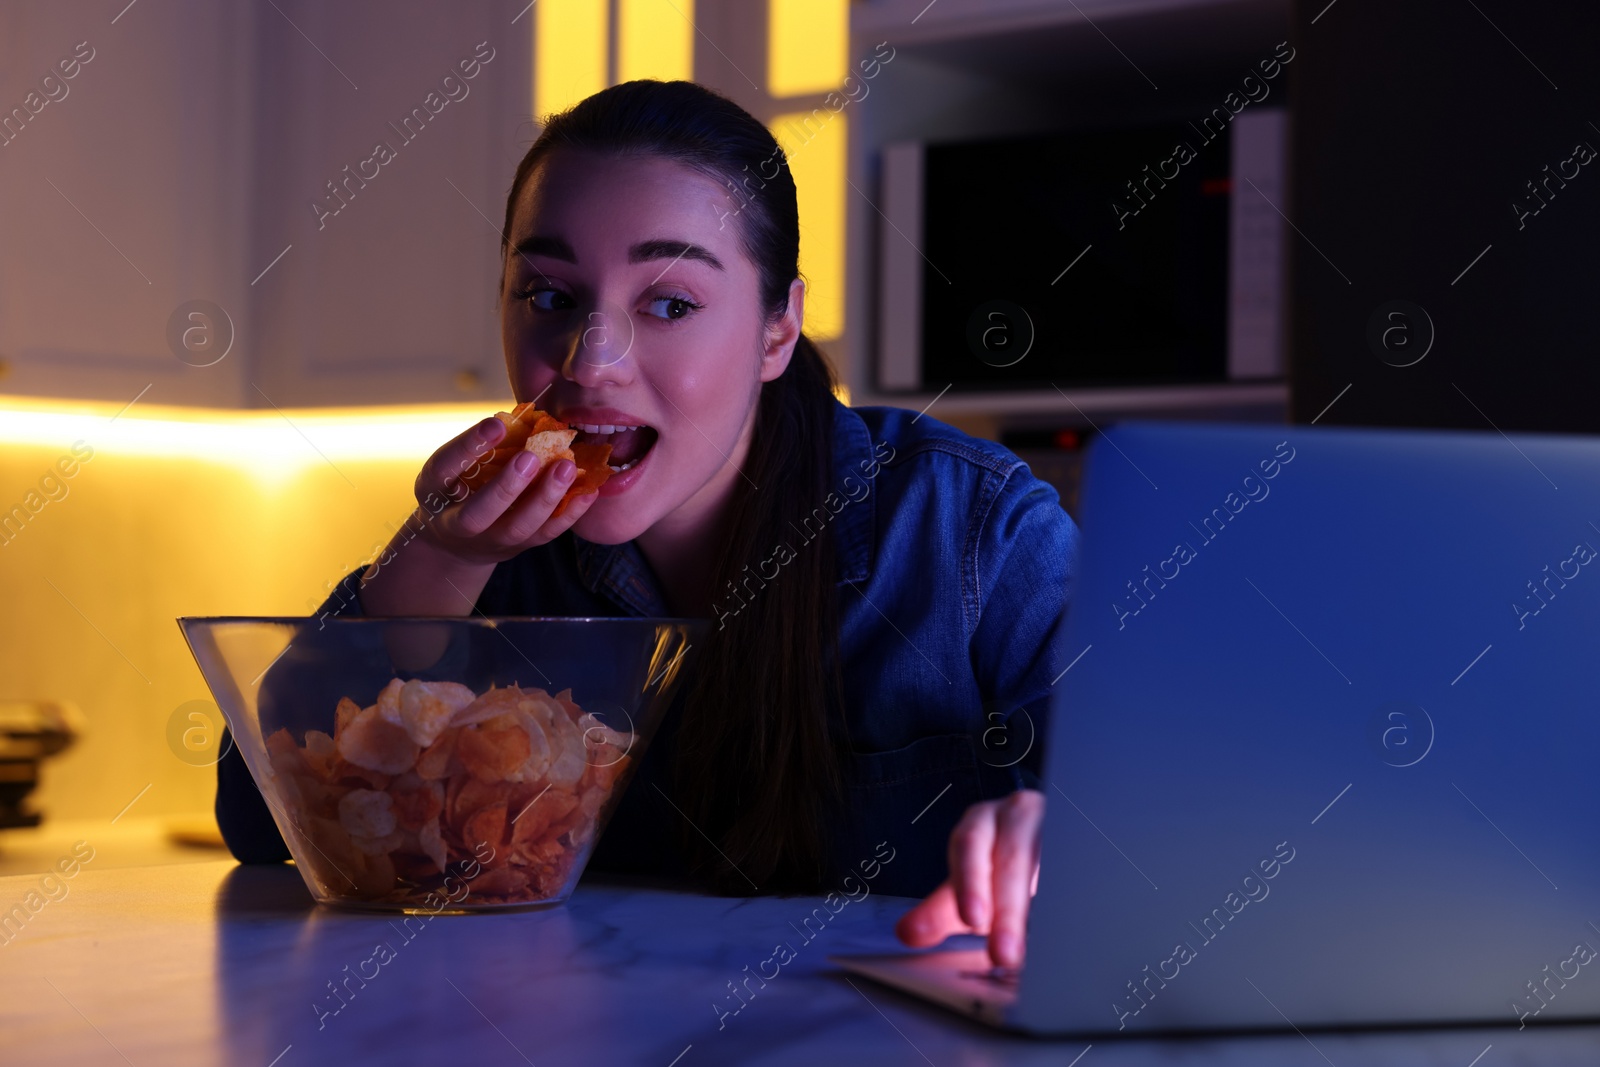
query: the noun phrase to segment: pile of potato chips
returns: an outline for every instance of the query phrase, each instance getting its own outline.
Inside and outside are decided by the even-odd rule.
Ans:
[[[419,903],[439,887],[448,868],[472,860],[482,865],[467,904],[532,903],[564,897],[594,834],[604,808],[625,779],[635,735],[612,730],[571,701],[569,689],[553,696],[539,688],[492,688],[480,695],[462,684],[393,679],[365,709],[347,697],[337,705],[333,734],[309,729],[300,745],[285,728],[266,739],[278,798],[308,845],[314,876],[331,894],[405,906]]]

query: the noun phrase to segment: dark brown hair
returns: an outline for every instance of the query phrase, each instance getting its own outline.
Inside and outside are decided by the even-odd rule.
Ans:
[[[745,601],[750,575],[822,505],[832,470],[833,371],[813,343],[801,334],[785,372],[761,388],[750,450],[717,555],[716,588],[742,607],[724,617],[700,654],[675,741],[673,788],[677,803],[692,821],[682,839],[698,873],[724,892],[815,890],[827,870],[827,812],[841,794],[840,717],[842,694],[839,665],[835,554],[831,532],[797,549],[793,559]],[[548,154],[562,147],[622,155],[654,155],[690,166],[730,189],[729,214],[748,260],[756,267],[764,321],[773,322],[787,310],[789,285],[798,275],[799,236],[796,189],[787,161],[769,130],[736,103],[693,82],[637,80],[603,90],[549,119],[518,168],[507,201],[502,253],[509,245],[515,205],[528,177]]]

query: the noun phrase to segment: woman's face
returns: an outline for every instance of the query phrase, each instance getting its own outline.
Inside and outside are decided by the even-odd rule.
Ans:
[[[635,538],[664,519],[689,534],[711,520],[740,477],[761,383],[783,372],[799,328],[799,282],[794,283],[787,321],[770,328],[762,320],[756,270],[739,245],[723,186],[689,167],[654,156],[616,157],[561,148],[546,158],[525,183],[514,209],[502,294],[502,336],[513,394],[581,430],[578,440],[613,444],[613,475],[573,530],[594,543],[618,543]]]

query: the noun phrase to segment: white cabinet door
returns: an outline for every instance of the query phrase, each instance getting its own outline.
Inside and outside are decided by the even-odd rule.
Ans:
[[[256,407],[458,400],[507,394],[497,328],[498,235],[511,176],[531,137],[530,18],[513,23],[516,7],[476,0],[450,3],[168,0],[106,10],[25,0],[0,8],[0,392],[150,402]]]
[[[258,199],[251,214],[251,262],[257,271],[282,256],[254,285],[256,405],[350,404],[448,400],[509,393],[501,358],[496,309],[501,227],[507,188],[530,137],[529,18],[511,24],[516,9],[483,2],[328,5],[317,0],[274,0],[282,14],[267,9],[256,45],[261,72],[256,104]]]
[[[247,170],[252,151],[249,124],[251,84],[250,8],[192,0],[139,4],[119,13],[118,6],[45,3],[31,0],[0,9],[0,392],[130,401],[142,391],[149,402],[233,404],[242,400],[249,310],[242,263],[254,190]],[[173,312],[194,299],[227,309],[228,316],[181,317],[184,362],[174,356],[167,338]]]

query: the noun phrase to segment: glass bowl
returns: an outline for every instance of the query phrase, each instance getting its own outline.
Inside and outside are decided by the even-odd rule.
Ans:
[[[385,910],[432,913],[557,903],[569,895],[710,623],[704,620],[620,618],[409,618],[189,617],[177,621],[307,886],[318,902]]]

